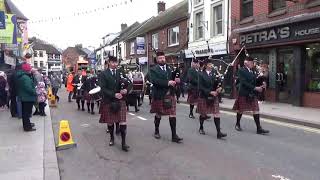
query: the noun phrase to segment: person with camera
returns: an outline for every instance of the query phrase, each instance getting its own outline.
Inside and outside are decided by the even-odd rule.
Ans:
[[[200,97],[198,101],[198,104],[196,112],[200,114],[199,121],[200,119],[200,124],[199,133],[203,135],[205,135],[204,127],[203,126],[206,119],[207,114],[213,114],[214,118],[214,122],[216,127],[217,133],[217,138],[220,139],[227,136],[228,135],[222,132],[221,133],[220,122],[219,101],[219,100],[218,96],[220,92],[221,94],[222,88],[217,86],[219,82],[216,77],[213,71],[213,63],[208,60],[206,60],[205,65],[205,69],[200,73],[199,78],[199,83]]]
[[[108,125],[108,129],[110,134],[110,139],[109,146],[114,146],[114,124],[119,122],[120,126],[120,132],[122,140],[121,146],[123,151],[127,152],[130,147],[126,144],[127,120],[126,114],[127,114],[125,97],[129,92],[132,87],[132,82],[128,81],[123,70],[117,69],[118,65],[118,61],[116,57],[110,56],[108,62],[108,68],[101,73],[99,83],[101,87],[101,91],[103,95],[103,104],[101,104],[101,112],[100,123],[105,123]]]
[[[154,136],[157,140],[161,138],[159,131],[160,122],[162,116],[169,116],[169,120],[172,134],[172,142],[181,143],[183,139],[178,136],[176,132],[176,104],[177,102],[175,96],[175,88],[178,83],[180,83],[180,79],[175,77],[173,74],[173,69],[166,64],[166,58],[164,53],[157,51],[157,65],[150,69],[150,80],[153,85],[152,90],[152,101],[150,113],[156,113],[154,122],[155,126],[155,131]]]
[[[269,133],[269,131],[262,128],[260,122],[259,108],[257,96],[257,93],[261,93],[266,87],[266,85],[264,84],[260,86],[256,86],[256,76],[253,70],[254,63],[253,62],[253,58],[247,56],[244,62],[244,66],[239,69],[238,72],[238,77],[239,81],[238,88],[238,96],[233,107],[233,110],[237,111],[237,121],[235,127],[236,131],[242,131],[241,125],[240,122],[243,112],[253,112],[253,117],[256,124],[257,130],[257,134],[265,134]]]

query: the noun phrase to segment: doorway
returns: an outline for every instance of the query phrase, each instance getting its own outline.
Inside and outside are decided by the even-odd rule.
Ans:
[[[294,74],[293,69],[294,71],[294,65],[293,60],[294,62],[293,50],[291,49],[281,49],[278,51],[277,68],[276,80],[277,88],[277,98],[279,102],[284,103],[291,103],[293,86],[293,80]]]

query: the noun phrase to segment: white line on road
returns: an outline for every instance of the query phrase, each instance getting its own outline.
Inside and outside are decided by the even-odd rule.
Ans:
[[[135,114],[131,113],[127,113],[130,115],[135,116]]]
[[[315,128],[308,127],[300,125],[299,125],[288,123],[276,121],[271,119],[261,118],[262,121],[272,124],[281,126],[288,127],[290,128],[303,130],[307,132],[315,133],[320,134],[320,130]],[[223,111],[219,111],[223,114],[232,115],[236,115],[236,113],[235,112]],[[243,117],[251,119],[251,116],[249,115],[243,115]],[[179,104],[182,106],[190,106],[187,104]]]
[[[272,175],[273,178],[283,180],[291,180],[288,178],[283,177],[285,176],[277,175]]]
[[[84,127],[85,127],[85,128],[90,126],[90,124],[82,124],[79,126]]]
[[[136,117],[142,120],[146,121],[147,119],[140,116],[138,116]]]

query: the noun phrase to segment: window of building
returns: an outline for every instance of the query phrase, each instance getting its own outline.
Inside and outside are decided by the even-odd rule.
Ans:
[[[316,44],[312,44],[307,46],[306,49],[307,54],[306,71],[306,87],[307,91],[316,92],[320,92],[320,44],[318,43]]]
[[[213,6],[212,11],[213,16],[212,17],[213,21],[212,26],[213,24],[212,30],[212,34],[213,36],[218,35],[222,35],[223,33],[223,7],[221,3],[217,5],[215,5]]]
[[[39,51],[39,57],[43,57],[43,51]]]
[[[34,61],[34,67],[37,68],[38,68],[38,62],[36,61]]]
[[[197,12],[195,15],[195,40],[198,40],[204,38],[204,27],[203,25],[204,21],[203,12],[201,11],[202,12]]]
[[[158,33],[156,33],[152,35],[152,45],[154,49],[158,49],[159,44],[158,39]]]
[[[176,27],[168,29],[168,45],[171,46],[179,45],[179,26],[176,26]]]
[[[44,65],[43,61],[40,61],[40,67],[41,69]]]
[[[60,59],[60,55],[59,54],[55,54],[55,59]]]
[[[130,44],[130,55],[135,54],[135,44],[136,43],[132,42]]]
[[[194,0],[194,4],[195,6],[199,5],[203,3],[203,0]]]
[[[241,15],[242,19],[253,16],[253,0],[241,0]]]
[[[53,54],[48,54],[48,58],[51,59],[53,59]]]
[[[271,5],[270,3],[271,11],[273,11],[285,8],[286,6],[286,0],[272,0],[270,1]]]
[[[34,51],[34,57],[38,57],[38,55],[37,51]]]

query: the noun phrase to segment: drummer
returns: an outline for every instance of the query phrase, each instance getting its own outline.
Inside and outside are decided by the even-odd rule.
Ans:
[[[93,72],[89,71],[87,71],[87,77],[84,81],[82,88],[84,92],[84,100],[86,101],[87,107],[87,111],[93,115],[95,114],[94,111],[94,99],[89,93],[89,91],[95,88],[96,88],[96,79],[93,75]],[[90,108],[91,106],[91,110],[90,112]]]

